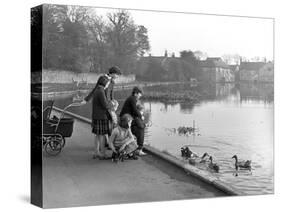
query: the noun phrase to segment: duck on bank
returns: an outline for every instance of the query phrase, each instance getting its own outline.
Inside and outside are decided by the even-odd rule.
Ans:
[[[207,156],[209,156],[209,155],[206,151],[201,157],[197,154],[191,151],[189,147],[187,146],[183,146],[181,149],[181,153],[182,157],[185,157],[183,158],[188,159],[189,163],[189,164],[194,165],[198,163],[206,163],[208,160]]]
[[[218,164],[217,163],[213,163],[213,157],[211,156],[209,157],[210,161],[210,162],[208,166],[209,168],[217,173],[218,173],[220,168]]]

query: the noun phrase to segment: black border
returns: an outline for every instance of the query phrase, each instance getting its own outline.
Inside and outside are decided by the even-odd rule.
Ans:
[[[30,199],[31,203],[42,208],[43,206],[43,195],[42,172],[42,141],[41,137],[42,133],[42,99],[41,95],[36,97],[35,98],[33,94],[40,89],[40,95],[42,88],[42,82],[35,85],[31,83],[31,142],[30,148],[31,181],[31,197]],[[31,8],[31,77],[33,72],[39,72],[42,76],[42,26],[43,10],[43,6],[41,5],[36,7]]]

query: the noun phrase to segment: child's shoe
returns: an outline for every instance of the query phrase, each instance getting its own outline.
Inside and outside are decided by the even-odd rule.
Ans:
[[[144,156],[148,154],[146,153],[141,150],[139,150],[138,153],[139,156]]]

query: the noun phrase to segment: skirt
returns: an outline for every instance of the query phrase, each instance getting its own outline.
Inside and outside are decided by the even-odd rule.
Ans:
[[[110,133],[109,126],[109,121],[107,120],[98,120],[94,119],[93,121],[92,119],[92,133],[96,134],[97,135],[105,135]]]

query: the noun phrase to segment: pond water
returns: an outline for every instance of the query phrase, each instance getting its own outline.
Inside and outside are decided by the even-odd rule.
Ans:
[[[206,152],[213,156],[214,162],[220,164],[220,173],[215,173],[210,170],[204,165],[198,165],[198,168],[204,169],[212,175],[217,177],[226,183],[248,194],[260,194],[273,193],[274,160],[273,155],[274,150],[273,125],[273,115],[274,111],[273,98],[273,84],[240,84],[239,86],[232,84],[216,85],[190,87],[189,85],[159,86],[144,88],[144,92],[153,91],[162,91],[181,92],[187,89],[194,90],[205,94],[197,104],[191,104],[184,102],[172,103],[162,102],[144,101],[145,108],[149,114],[151,126],[146,129],[145,142],[161,150],[169,153],[183,160],[179,149],[186,144],[195,152],[201,155]],[[234,159],[230,158],[236,154],[239,159],[252,160],[252,171],[245,170],[241,170],[236,173],[234,166]],[[55,100],[55,105],[62,108],[76,99],[84,96],[78,92],[77,95],[70,97]],[[72,112],[90,118],[91,110],[91,105],[88,104],[81,107],[72,109]],[[193,127],[195,125],[196,133],[185,135],[180,135],[175,132],[178,127],[183,126]],[[130,91],[123,91],[121,92],[116,92],[115,97],[122,107],[125,98],[130,95]]]

